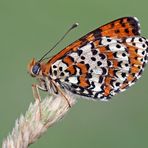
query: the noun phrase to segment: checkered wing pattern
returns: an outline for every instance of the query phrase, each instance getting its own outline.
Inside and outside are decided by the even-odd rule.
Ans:
[[[47,65],[49,68],[45,70],[45,74],[48,74],[50,70],[50,77],[58,83],[61,87],[70,91],[75,94],[95,99],[107,100],[112,96],[127,89],[130,86],[135,83],[140,76],[148,59],[148,41],[144,37],[140,37],[140,26],[137,18],[133,17],[126,17],[114,21],[103,26],[91,32],[86,35],[65,48],[48,61]]]

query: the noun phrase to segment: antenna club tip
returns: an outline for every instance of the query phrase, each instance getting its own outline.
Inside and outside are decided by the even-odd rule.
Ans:
[[[77,22],[74,24],[77,26],[79,26],[79,23]]]
[[[75,27],[79,26],[79,23],[74,23],[72,26],[72,28],[77,28]]]

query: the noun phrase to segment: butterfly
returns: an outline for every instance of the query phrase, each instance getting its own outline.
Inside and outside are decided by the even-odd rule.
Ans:
[[[67,100],[65,93],[67,91],[71,92],[72,94],[90,99],[108,100],[114,95],[124,91],[136,82],[136,80],[140,78],[146,64],[148,60],[148,40],[145,38],[140,36],[140,25],[138,19],[135,17],[124,17],[113,21],[94,30],[82,37],[66,47],[58,53],[51,58],[45,62],[45,58],[46,54],[39,60],[32,59],[28,66],[28,70],[31,75],[37,79],[39,83],[32,86],[37,90],[40,89],[48,92],[54,94],[62,94]]]

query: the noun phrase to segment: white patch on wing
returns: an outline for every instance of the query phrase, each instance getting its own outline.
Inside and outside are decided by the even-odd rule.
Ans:
[[[91,44],[89,43],[84,46],[80,48],[80,49],[84,51],[84,52],[90,50],[91,48]]]
[[[103,90],[101,88],[102,84],[95,82],[94,83],[94,89],[93,87],[92,91],[98,92]],[[91,90],[92,85],[90,88]]]
[[[125,51],[126,50],[126,46],[122,44],[117,43],[115,44],[109,44],[109,47],[110,51],[114,51],[112,52],[119,51]]]
[[[70,83],[77,84],[78,84],[78,78],[75,76],[71,77],[68,78],[68,79]]]
[[[102,73],[102,69],[98,67],[95,67],[93,70],[92,68],[93,72],[94,73],[97,75],[101,75]]]
[[[107,37],[102,37],[101,40],[101,44],[104,46],[106,46],[110,44],[115,44],[119,41],[121,41],[119,39],[115,39]]]

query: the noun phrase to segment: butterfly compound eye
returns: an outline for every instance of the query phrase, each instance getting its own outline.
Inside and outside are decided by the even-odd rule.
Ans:
[[[40,65],[41,64],[37,63],[33,66],[32,71],[32,72],[34,75],[38,75],[40,70]]]

